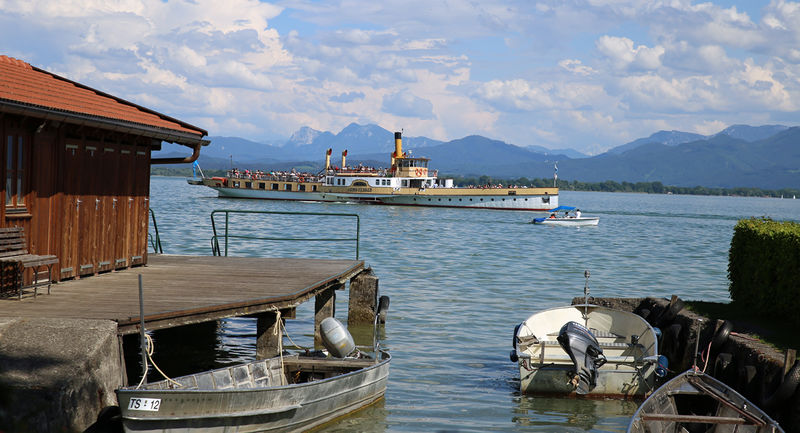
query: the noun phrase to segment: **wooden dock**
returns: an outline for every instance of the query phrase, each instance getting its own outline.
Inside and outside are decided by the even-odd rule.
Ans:
[[[146,329],[152,330],[197,323],[229,317],[252,315],[290,309],[315,296],[342,288],[347,281],[366,269],[363,261],[343,260],[157,255],[150,255],[146,266],[138,267],[54,284],[50,295],[40,293],[36,299],[31,296],[21,299],[0,299],[0,317],[73,318],[111,320],[117,322],[119,335],[138,333],[139,317],[138,275],[142,275]]]

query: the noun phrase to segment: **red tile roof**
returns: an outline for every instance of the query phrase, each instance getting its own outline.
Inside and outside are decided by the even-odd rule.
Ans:
[[[24,61],[0,55],[0,109],[4,101],[8,101],[63,114],[67,116],[92,117],[96,120],[129,123],[133,128],[160,132],[159,134],[175,132],[178,137],[184,137],[189,140],[198,140],[207,135],[206,131],[186,123],[77,83],[32,66]],[[180,138],[168,141],[186,141]]]

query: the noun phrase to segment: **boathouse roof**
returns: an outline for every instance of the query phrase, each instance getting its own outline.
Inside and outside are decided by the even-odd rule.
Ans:
[[[111,130],[145,136],[160,140],[193,147],[209,143],[201,138],[208,134],[205,130],[122,99],[59,76],[33,66],[25,62],[8,56],[0,55],[0,111]]]

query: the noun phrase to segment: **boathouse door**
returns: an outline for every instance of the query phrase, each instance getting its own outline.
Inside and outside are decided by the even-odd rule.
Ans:
[[[82,202],[80,195],[80,146],[80,142],[75,140],[67,140],[64,149],[64,155],[60,172],[63,177],[62,207],[61,228],[62,232],[59,256],[60,265],[60,279],[71,278],[77,276],[78,256],[78,209]]]

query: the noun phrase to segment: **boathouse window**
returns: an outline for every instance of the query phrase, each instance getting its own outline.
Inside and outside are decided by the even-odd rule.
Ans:
[[[402,180],[402,186],[407,187],[408,185],[408,180]]]
[[[22,136],[8,135],[6,143],[6,152],[5,150],[6,162],[5,166],[6,172],[6,210],[13,213],[27,211],[25,204],[25,198],[27,186],[27,180],[28,173],[26,169],[25,170],[29,148]]]
[[[271,189],[274,190],[278,190],[279,188],[277,183],[272,183],[271,185]]]
[[[316,185],[312,185],[312,192],[316,192],[317,191],[317,187]]]
[[[286,185],[285,183],[284,189],[287,191],[292,191],[292,184],[287,183]]]
[[[266,188],[266,183],[264,182],[260,182],[259,185],[259,189],[265,190]]]
[[[249,188],[248,189],[252,188],[252,183],[250,182],[245,182],[245,188]]]
[[[304,192],[306,191],[306,186],[304,184],[300,184],[299,186],[298,184],[298,190]]]

